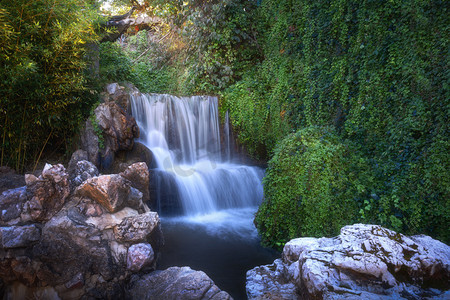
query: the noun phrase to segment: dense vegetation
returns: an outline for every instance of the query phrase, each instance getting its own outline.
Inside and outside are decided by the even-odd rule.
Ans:
[[[265,181],[265,201],[258,213],[256,223],[266,243],[272,245],[283,242],[300,234],[331,235],[337,233],[337,226],[331,231],[324,230],[318,219],[313,220],[311,230],[304,231],[305,224],[297,220],[305,217],[304,211],[310,204],[301,201],[299,214],[292,215],[299,191],[309,188],[309,181],[303,181],[297,177],[305,174],[304,167],[299,166],[290,180],[282,180],[283,176],[278,170],[289,165],[316,164],[314,157],[321,157],[320,148],[310,150],[318,153],[287,158],[281,156],[295,140],[286,133],[316,126],[332,126],[339,137],[355,145],[368,163],[365,186],[357,188],[366,195],[355,193],[349,198],[331,197],[338,209],[346,209],[346,200],[359,198],[353,211],[346,212],[360,217],[352,220],[380,224],[405,233],[427,233],[449,242],[448,232],[450,204],[448,117],[450,107],[448,89],[449,72],[447,55],[449,27],[447,20],[448,11],[443,1],[281,1],[263,1],[258,9],[260,41],[264,50],[264,59],[256,68],[249,71],[242,81],[231,87],[224,93],[224,99],[241,138],[256,157],[271,158]],[[318,182],[335,182],[336,173],[311,167],[306,172]],[[339,174],[357,186],[352,174],[343,170]],[[324,209],[323,203],[318,203],[315,209]],[[292,187],[292,182],[297,182],[301,187]]]
[[[88,43],[96,41],[98,37],[95,31],[95,23],[99,17],[91,1],[67,0],[63,1],[43,0],[38,1],[20,0],[9,1],[3,0],[0,3],[0,34],[2,42],[0,56],[0,88],[1,152],[0,165],[6,165],[21,170],[34,161],[38,161],[44,148],[64,148],[70,144],[70,139],[78,128],[78,124],[89,111],[94,100],[89,95],[89,89],[84,72],[86,65],[85,55]]]
[[[29,158],[36,160],[45,144],[64,143],[89,111],[93,101],[85,95],[100,88],[104,81],[131,81],[143,91],[183,94],[212,93],[221,95],[221,112],[228,111],[241,141],[255,158],[270,161],[264,181],[265,198],[254,220],[265,244],[278,247],[292,237],[334,235],[342,225],[355,222],[377,223],[407,234],[425,233],[449,243],[450,205],[449,121],[448,9],[445,1],[434,0],[362,1],[348,0],[318,1],[296,0],[242,0],[206,1],[150,0],[140,1],[114,0],[115,5],[125,4],[124,12],[133,4],[138,6],[138,11],[161,19],[162,23],[136,33],[132,29],[121,42],[100,44],[99,81],[85,77],[86,44],[95,39],[95,9],[87,2],[65,0],[53,1],[1,1],[0,17],[1,53],[1,81],[2,163],[18,168]]]

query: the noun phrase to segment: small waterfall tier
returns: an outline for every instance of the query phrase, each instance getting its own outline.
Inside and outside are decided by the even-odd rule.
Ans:
[[[147,146],[153,153],[157,168],[153,172],[156,176],[155,190],[159,211],[164,214],[165,206],[170,206],[169,202],[177,202],[181,208],[181,214],[188,216],[204,215],[227,209],[254,207],[259,204],[263,196],[262,182],[263,170],[257,167],[233,163],[233,152],[230,146],[230,132],[227,115],[224,126],[220,126],[218,111],[218,101],[216,97],[203,96],[179,97],[168,95],[133,93],[131,99],[131,108],[141,132],[140,142]]]

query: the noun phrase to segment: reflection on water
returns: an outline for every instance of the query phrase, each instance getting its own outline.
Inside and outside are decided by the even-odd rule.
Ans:
[[[158,269],[165,269],[172,266],[189,266],[193,269],[204,271],[216,284],[220,288],[226,291],[235,299],[246,299],[245,286],[246,272],[258,265],[268,264],[280,256],[278,252],[260,246],[256,229],[252,222],[256,208],[243,208],[218,211],[210,214],[187,217],[161,218],[165,243]]]

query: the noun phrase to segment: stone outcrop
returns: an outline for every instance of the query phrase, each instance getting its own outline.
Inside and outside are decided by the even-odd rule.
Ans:
[[[129,294],[131,299],[142,300],[158,299],[165,300],[177,299],[192,300],[207,300],[211,299],[218,300],[227,300],[232,299],[227,292],[221,291],[207,275],[201,271],[195,271],[187,267],[172,267],[162,271],[157,271],[141,276],[134,276],[131,281],[130,285]]]
[[[118,174],[90,177],[71,194],[69,187],[69,176],[62,165],[47,165],[40,176],[26,175],[27,186],[3,192],[0,198],[2,213],[0,221],[0,279],[2,286],[0,295],[7,299],[32,298],[40,297],[47,299],[90,299],[94,298],[111,299],[127,297],[125,286],[131,275],[137,272],[150,272],[154,270],[163,244],[163,240],[159,217],[156,212],[150,212],[148,208],[142,201],[142,193],[131,186],[131,182]],[[72,164],[72,172],[77,172],[78,165],[88,163],[81,154],[80,159]],[[82,187],[89,185],[89,192],[80,192]],[[139,173],[130,169],[129,173]],[[88,185],[94,181],[98,184]]]
[[[134,144],[134,138],[139,137],[139,129],[135,120],[128,111],[130,95],[125,92],[125,88],[121,87],[117,84],[112,84],[107,86],[106,91],[103,95],[103,102],[94,111],[94,118],[87,120],[80,137],[81,148],[87,152],[88,160],[98,167],[102,170],[110,170],[114,162],[115,156],[117,152],[131,150]]]
[[[101,103],[94,111],[98,125],[105,135],[105,147],[110,149],[115,152],[119,150],[131,150],[133,145],[133,139],[139,137],[139,129],[134,118],[128,114],[115,102]]]
[[[339,236],[332,238],[301,238],[292,240],[285,245],[281,259],[277,260],[271,265],[254,268],[247,273],[247,292],[249,299],[405,299],[442,299],[450,296],[450,247],[438,241],[424,235],[408,237],[382,227],[374,225],[355,224],[343,227]]]

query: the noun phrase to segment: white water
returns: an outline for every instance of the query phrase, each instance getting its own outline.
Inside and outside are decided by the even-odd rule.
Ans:
[[[178,196],[184,215],[174,220],[181,220],[193,223],[211,224],[220,232],[226,229],[256,236],[256,232],[251,222],[253,215],[263,196],[261,180],[264,172],[259,168],[233,163],[233,154],[230,144],[230,131],[228,121],[228,115],[222,133],[219,123],[217,98],[204,96],[184,97],[176,97],[168,95],[146,95],[135,93],[132,97],[132,113],[136,120],[141,132],[140,142],[147,146],[154,154],[158,173],[162,177],[172,177],[171,181],[175,183]],[[170,189],[170,187],[162,185],[158,189]]]

